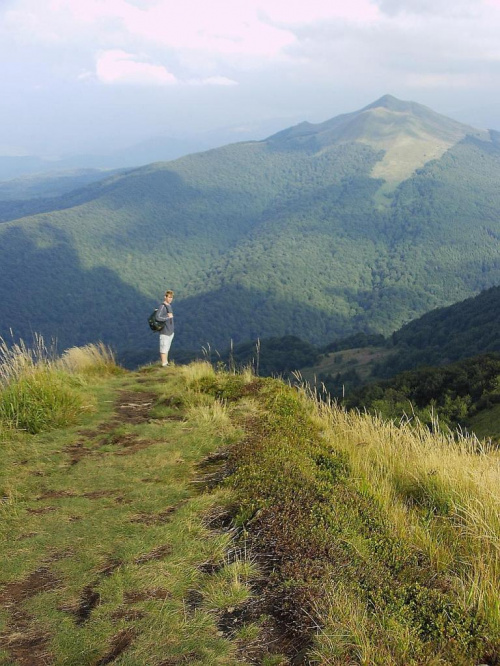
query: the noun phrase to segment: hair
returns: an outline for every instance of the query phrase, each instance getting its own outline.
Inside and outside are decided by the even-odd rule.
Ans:
[[[169,296],[173,297],[174,296],[174,292],[171,290],[167,290],[165,293],[165,298],[169,297]]]

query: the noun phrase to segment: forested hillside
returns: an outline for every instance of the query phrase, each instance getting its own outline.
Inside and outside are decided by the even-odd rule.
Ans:
[[[493,287],[474,297],[445,308],[438,308],[407,324],[389,337],[358,335],[336,341],[309,355],[310,362],[301,370],[308,382],[321,382],[332,396],[345,399],[345,405],[361,408],[371,408],[391,418],[400,418],[403,414],[418,413],[420,419],[431,425],[433,417],[437,415],[442,423],[455,427],[470,427],[484,436],[500,438],[500,412],[497,379],[500,375],[500,287]]]
[[[401,373],[392,379],[370,384],[348,395],[345,401],[346,406],[370,410],[388,418],[397,420],[416,417],[423,423],[432,428],[437,427],[454,430],[458,428],[471,430],[481,437],[490,437],[500,441],[500,353],[478,356],[454,363],[440,366],[422,368]]]
[[[424,364],[432,365],[452,361],[486,352],[500,352],[500,287],[492,287],[477,296],[445,308],[438,308],[407,324],[393,334],[392,341],[401,352],[398,360],[394,359],[389,370],[409,368]]]
[[[500,143],[498,133],[476,131],[415,104],[386,97],[364,109],[319,125],[303,124],[261,142],[236,144],[166,163],[158,163],[114,177],[54,201],[53,210],[0,225],[0,334],[14,333],[25,337],[35,330],[58,338],[62,345],[82,344],[99,338],[123,350],[156,345],[144,322],[166,288],[173,288],[178,346],[195,349],[206,343],[218,348],[260,337],[294,335],[320,345],[359,332],[388,334],[432,308],[453,303],[500,282],[500,189]],[[400,139],[409,147],[404,162],[398,148]]]

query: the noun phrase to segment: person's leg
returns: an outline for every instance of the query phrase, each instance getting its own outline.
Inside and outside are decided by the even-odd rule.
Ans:
[[[162,366],[168,365],[168,355],[174,334],[168,335],[164,335],[160,334],[159,339],[160,337],[160,355]]]
[[[168,352],[168,339],[167,341],[168,336],[160,334],[159,337],[159,343],[161,363],[163,366],[167,364]]]

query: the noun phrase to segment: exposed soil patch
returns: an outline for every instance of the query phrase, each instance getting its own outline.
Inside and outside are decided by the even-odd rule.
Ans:
[[[122,436],[117,436],[113,441],[114,444],[124,447],[123,450],[117,451],[115,455],[131,455],[139,451],[158,443],[156,440],[139,440],[133,435],[124,435]]]
[[[114,433],[109,439],[109,443],[118,446],[124,447],[124,448],[133,446],[138,441],[136,435],[129,433],[125,434],[121,433]]]
[[[97,571],[98,575],[105,577],[109,576],[117,569],[122,565],[122,561],[115,559],[111,559],[100,569]]]
[[[269,614],[260,624],[260,630],[258,636],[253,640],[240,645],[238,653],[242,662],[258,665],[262,664],[266,656],[275,655],[286,655],[286,661],[279,662],[288,666],[309,666],[310,662],[307,656],[307,652],[310,647],[310,643],[301,641],[291,637],[285,628],[281,627]],[[249,611],[245,611],[244,616],[245,620],[240,624],[239,618],[235,618],[234,627],[226,623],[227,619],[231,620],[230,616],[221,618],[221,633],[230,638],[238,628],[248,622],[259,621],[262,617],[259,613],[258,605]]]
[[[111,490],[101,490],[99,491],[90,491],[82,494],[81,497],[84,497],[88,499],[99,499],[105,497],[110,497],[115,496],[116,492],[117,491]]]
[[[100,603],[101,598],[100,594],[96,588],[98,581],[91,585],[87,585],[83,590],[77,603],[63,606],[60,606],[60,610],[74,615],[76,624],[81,625],[88,621],[92,612]],[[98,578],[110,576],[122,563],[118,560],[111,560],[97,571]]]
[[[225,610],[219,617],[217,625],[219,630],[228,638],[232,638],[239,628],[256,618],[249,603],[235,607],[231,607]]]
[[[128,505],[133,503],[133,500],[125,498],[126,497],[121,496],[117,496],[116,498],[115,496],[115,501],[117,504],[124,505]]]
[[[232,470],[228,463],[230,456],[228,449],[222,449],[208,456],[199,463],[197,467],[201,474],[192,482],[199,492],[209,492],[219,486],[225,478],[229,476]]]
[[[80,626],[84,624],[89,619],[92,612],[100,603],[100,594],[91,586],[84,587],[84,589],[80,598],[78,606],[75,608],[69,607],[65,609],[74,614],[75,618],[76,624]]]
[[[236,507],[219,507],[221,506],[210,509],[205,515],[203,521],[205,526],[214,531],[221,531],[226,532],[233,528],[233,522],[236,511]]]
[[[136,634],[135,630],[129,628],[122,631],[113,637],[110,649],[106,655],[96,662],[96,666],[104,666],[113,662],[130,646]]]
[[[125,450],[117,452],[117,455],[130,455],[155,443],[151,440],[138,440],[134,434],[122,434],[116,433],[109,436],[116,428],[126,423],[131,424],[137,424],[146,421],[151,407],[154,403],[155,394],[151,393],[146,394],[127,391],[121,391],[116,404],[119,418],[101,425],[98,430],[81,430],[80,434],[86,439],[78,441],[63,450],[70,455],[70,466],[75,465],[87,456],[104,454],[96,449],[108,442],[123,448]]]
[[[121,391],[116,406],[121,423],[138,424],[148,420],[149,411],[156,401],[156,394],[151,392],[140,393],[132,391]]]
[[[192,613],[198,608],[200,607],[202,603],[204,598],[202,593],[197,590],[193,589],[189,590],[184,600],[188,611]]]
[[[53,662],[48,648],[48,644],[50,639],[50,635],[39,633],[22,633],[17,631],[11,635],[0,636],[0,645],[3,649],[7,650],[12,659],[11,663],[17,666],[46,666]]]
[[[47,499],[61,498],[68,497],[75,497],[76,493],[69,491],[59,490],[61,491],[51,490],[47,490],[41,495],[36,498],[39,501]]]
[[[16,541],[20,541],[31,538],[35,537],[39,533],[35,532],[29,532],[31,533],[27,533],[19,535],[16,539]]]
[[[153,589],[146,590],[126,592],[124,596],[124,602],[128,604],[138,603],[140,602],[152,600],[164,600],[172,597],[171,593],[167,590],[162,588],[151,588]]]
[[[31,617],[20,608],[20,604],[40,593],[57,588],[61,583],[48,568],[42,567],[30,574],[26,579],[10,583],[4,586],[0,592],[0,604],[10,611],[10,619],[8,627],[9,633],[0,634],[0,646],[8,651],[12,658],[12,662],[20,666],[44,666],[52,661],[47,648],[50,636],[45,633],[33,631],[30,626]]]
[[[27,512],[31,514],[44,514],[56,511],[56,507],[50,506],[46,506],[48,507],[34,508],[27,508]]]
[[[74,556],[74,552],[71,548],[67,548],[58,551],[54,551],[47,556],[44,560],[44,562],[48,563],[60,561],[67,558]]]
[[[154,549],[148,553],[142,555],[136,558],[134,561],[135,564],[141,564],[146,563],[150,561],[158,560],[172,553],[173,550],[171,544],[165,544]]]
[[[85,442],[77,441],[69,446],[65,447],[63,451],[68,454],[70,458],[69,462],[70,466],[76,465],[78,463],[84,458],[88,456],[99,455],[101,454],[94,449],[87,446],[85,446]]]
[[[25,580],[9,583],[0,590],[0,604],[6,607],[16,605],[42,592],[55,589],[59,586],[60,582],[47,567],[41,567],[29,575]]]
[[[205,574],[212,575],[217,573],[224,568],[225,564],[224,562],[218,562],[208,561],[203,563],[197,567],[199,571]]]

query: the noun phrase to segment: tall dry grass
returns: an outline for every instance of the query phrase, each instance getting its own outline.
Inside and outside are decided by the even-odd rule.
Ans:
[[[111,351],[101,344],[67,350],[61,357],[57,357],[53,346],[46,345],[42,336],[38,335],[30,347],[21,341],[8,345],[5,340],[0,339],[0,433],[12,428],[34,434],[49,429],[74,423],[80,413],[92,407],[92,402],[85,398],[80,390],[82,382],[76,382],[76,375],[107,374],[118,370]]]
[[[500,452],[488,443],[459,433],[455,436],[432,432],[421,424],[405,422],[398,425],[364,413],[346,411],[333,402],[325,401],[304,388],[308,402],[312,397],[316,418],[332,448],[347,453],[354,474],[367,485],[385,510],[398,535],[427,554],[437,569],[448,574],[461,598],[465,609],[478,607],[496,631],[500,631],[500,602],[498,592],[500,588]]]
[[[23,340],[15,342],[10,345],[2,338],[0,338],[0,389],[6,386],[13,380],[33,371],[36,367],[49,366],[56,356],[53,345],[48,346],[41,335],[35,335],[32,345],[29,348]]]
[[[61,357],[57,360],[56,365],[63,370],[72,374],[79,373],[88,374],[115,373],[118,369],[114,354],[111,349],[101,342],[89,344],[82,347],[73,347],[64,351]]]

